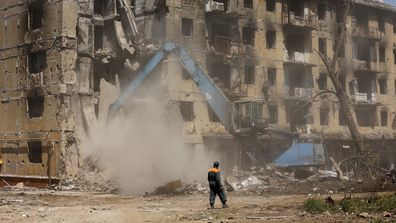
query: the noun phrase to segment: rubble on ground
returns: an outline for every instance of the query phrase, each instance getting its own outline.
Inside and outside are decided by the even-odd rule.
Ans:
[[[159,187],[155,190],[154,194],[193,194],[204,193],[208,193],[208,189],[200,183],[196,181],[189,183],[191,182],[184,182],[179,179],[178,180],[172,181],[169,182],[164,185]]]
[[[94,161],[91,159],[84,160],[84,164],[80,167],[76,176],[68,178],[61,180],[59,184],[54,187],[55,190],[64,191],[71,191],[69,190],[78,191],[104,192],[111,193],[118,190],[118,186],[117,181],[115,174],[111,174],[97,168]]]

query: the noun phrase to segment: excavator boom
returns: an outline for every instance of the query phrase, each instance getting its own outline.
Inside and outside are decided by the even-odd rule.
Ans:
[[[238,102],[230,102],[219,87],[215,83],[212,79],[202,68],[192,56],[186,48],[180,45],[173,43],[165,43],[159,51],[142,69],[126,89],[109,108],[107,120],[111,120],[125,103],[127,99],[131,96],[142,83],[165,58],[171,54],[178,59],[179,63],[186,69],[191,76],[192,80],[199,89],[202,95],[206,100],[216,115],[226,128],[232,134],[242,132],[249,133],[254,127],[263,126],[258,123],[266,123],[262,117],[268,113],[262,111],[266,109],[264,105],[264,100],[255,99]]]

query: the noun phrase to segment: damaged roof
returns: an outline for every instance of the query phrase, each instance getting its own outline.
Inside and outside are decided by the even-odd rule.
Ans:
[[[379,9],[394,12],[396,12],[396,7],[392,6],[392,5],[381,2],[377,0],[354,0],[354,3],[357,4],[363,5]]]

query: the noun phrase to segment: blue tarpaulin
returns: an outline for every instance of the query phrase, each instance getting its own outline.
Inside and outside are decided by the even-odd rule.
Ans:
[[[296,139],[292,141],[292,146],[285,152],[275,160],[275,165],[279,167],[305,166],[309,166],[324,165],[325,163],[325,157],[323,144],[319,143],[304,142],[300,142]]]

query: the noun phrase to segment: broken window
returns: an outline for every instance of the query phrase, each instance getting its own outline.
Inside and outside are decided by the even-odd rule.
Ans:
[[[378,27],[379,31],[380,31],[384,32],[385,30],[385,21],[383,16],[382,15],[378,15]]]
[[[376,92],[376,82],[375,75],[369,73],[363,72],[358,72],[354,74],[357,80],[357,89],[359,93],[366,93],[367,95],[367,100],[372,100],[373,98],[373,93]]]
[[[345,8],[344,7],[340,5],[336,5],[336,21],[337,23],[341,23],[343,20],[345,12]]]
[[[231,68],[230,64],[224,62],[222,58],[218,57],[208,56],[207,59],[208,69],[208,73],[213,74],[212,78],[219,87],[229,89],[230,87],[231,81],[230,76],[231,78]]]
[[[44,51],[40,51],[42,52],[36,52],[29,54],[29,72],[32,73],[38,73],[43,72],[46,66],[46,52]]]
[[[242,33],[243,43],[247,45],[254,45],[255,33],[255,29],[251,27],[242,27]]]
[[[373,128],[377,123],[377,118],[376,107],[374,106],[359,106],[361,107],[356,107],[355,110],[357,121],[359,126],[366,127],[371,127]]]
[[[28,143],[28,158],[30,163],[42,163],[42,143],[39,141],[31,141],[29,142]]]
[[[254,84],[255,80],[255,67],[252,65],[245,65],[245,73],[244,80],[245,84]]]
[[[101,0],[94,0],[94,13],[97,14],[103,14],[104,4],[105,1]]]
[[[396,49],[393,49],[394,63],[395,65],[396,63]]]
[[[211,24],[211,29],[212,35],[210,35],[212,39],[214,47],[217,51],[224,53],[230,53],[231,51],[232,31],[232,27],[230,24],[226,24],[218,23],[215,22]]]
[[[266,44],[268,49],[272,49],[276,48],[276,32],[274,31],[267,31],[266,34]]]
[[[380,48],[379,49],[379,61],[381,62],[385,62],[385,49],[386,48],[382,47]]]
[[[396,81],[395,79],[394,83],[395,95],[396,93]]]
[[[327,126],[329,123],[329,108],[327,107],[322,106],[320,109],[320,125]]]
[[[356,17],[356,21],[357,25],[365,27],[369,26],[368,25],[368,18],[367,14],[359,10],[358,11],[355,16]]]
[[[43,113],[44,107],[44,96],[37,95],[37,93],[34,93],[34,95],[28,96],[27,99],[28,110],[29,118],[41,117]]]
[[[291,12],[295,12],[293,13],[297,16],[303,16],[304,14],[304,1],[302,0],[296,0],[298,1],[293,0],[291,1],[289,1],[290,6],[289,7]]]
[[[287,35],[286,40],[286,48],[289,54],[289,56],[295,52],[299,52],[304,53],[305,51],[305,47],[306,39],[304,35],[295,33],[290,33],[292,34]]]
[[[268,121],[272,124],[276,124],[278,121],[278,106],[276,105],[268,105],[269,115],[270,120]]]
[[[185,36],[192,36],[193,34],[193,21],[192,19],[182,18],[182,35]]]
[[[378,79],[379,88],[380,94],[387,94],[387,80],[385,79]]]
[[[274,0],[266,0],[266,10],[272,12],[276,11],[275,10],[275,5],[276,1]]]
[[[276,86],[276,68],[267,68],[267,72],[268,78],[270,85],[271,86]]]
[[[253,8],[253,0],[244,0],[244,7],[247,8]]]
[[[318,84],[319,90],[323,90],[327,89],[327,74],[323,73],[320,73],[319,76],[318,80]]]
[[[386,127],[387,127],[388,121],[388,112],[386,110],[382,110],[381,113],[381,126]]]
[[[362,61],[370,61],[370,48],[367,42],[361,41],[360,41],[356,43],[356,48],[357,52],[356,59]]]
[[[103,38],[104,34],[103,30],[103,26],[95,26],[94,31],[94,44],[95,50],[100,49],[104,48],[103,47]]]
[[[326,5],[322,3],[318,3],[317,7],[317,11],[318,19],[321,20],[325,20],[326,18]]]
[[[301,127],[307,124],[312,124],[312,116],[311,112],[312,104],[307,104],[304,106],[296,106],[289,103],[290,104],[285,104],[286,118],[287,120],[290,124],[290,129],[294,131],[297,129],[295,128]]]
[[[194,117],[193,104],[193,102],[189,101],[180,101],[180,110],[183,120],[183,121],[187,122],[188,121],[193,121]]]
[[[284,67],[285,73],[285,85],[287,86],[286,90],[289,90],[288,95],[290,96],[301,97],[301,98],[310,97],[309,90],[308,92],[306,88],[312,88],[312,81],[313,83],[312,75],[312,71],[310,67],[306,67],[303,65],[298,64],[294,64],[292,65],[288,65]]]
[[[345,117],[344,113],[340,107],[339,109],[339,125],[341,126],[345,126],[346,124]]]
[[[208,112],[209,120],[212,122],[220,122],[220,120],[215,113],[209,104],[207,104]]]
[[[36,7],[30,9],[30,25],[31,29],[37,29],[42,27],[43,25],[43,5]]]
[[[326,39],[324,38],[319,38],[319,52],[321,53],[325,56],[327,56],[327,48]]]

